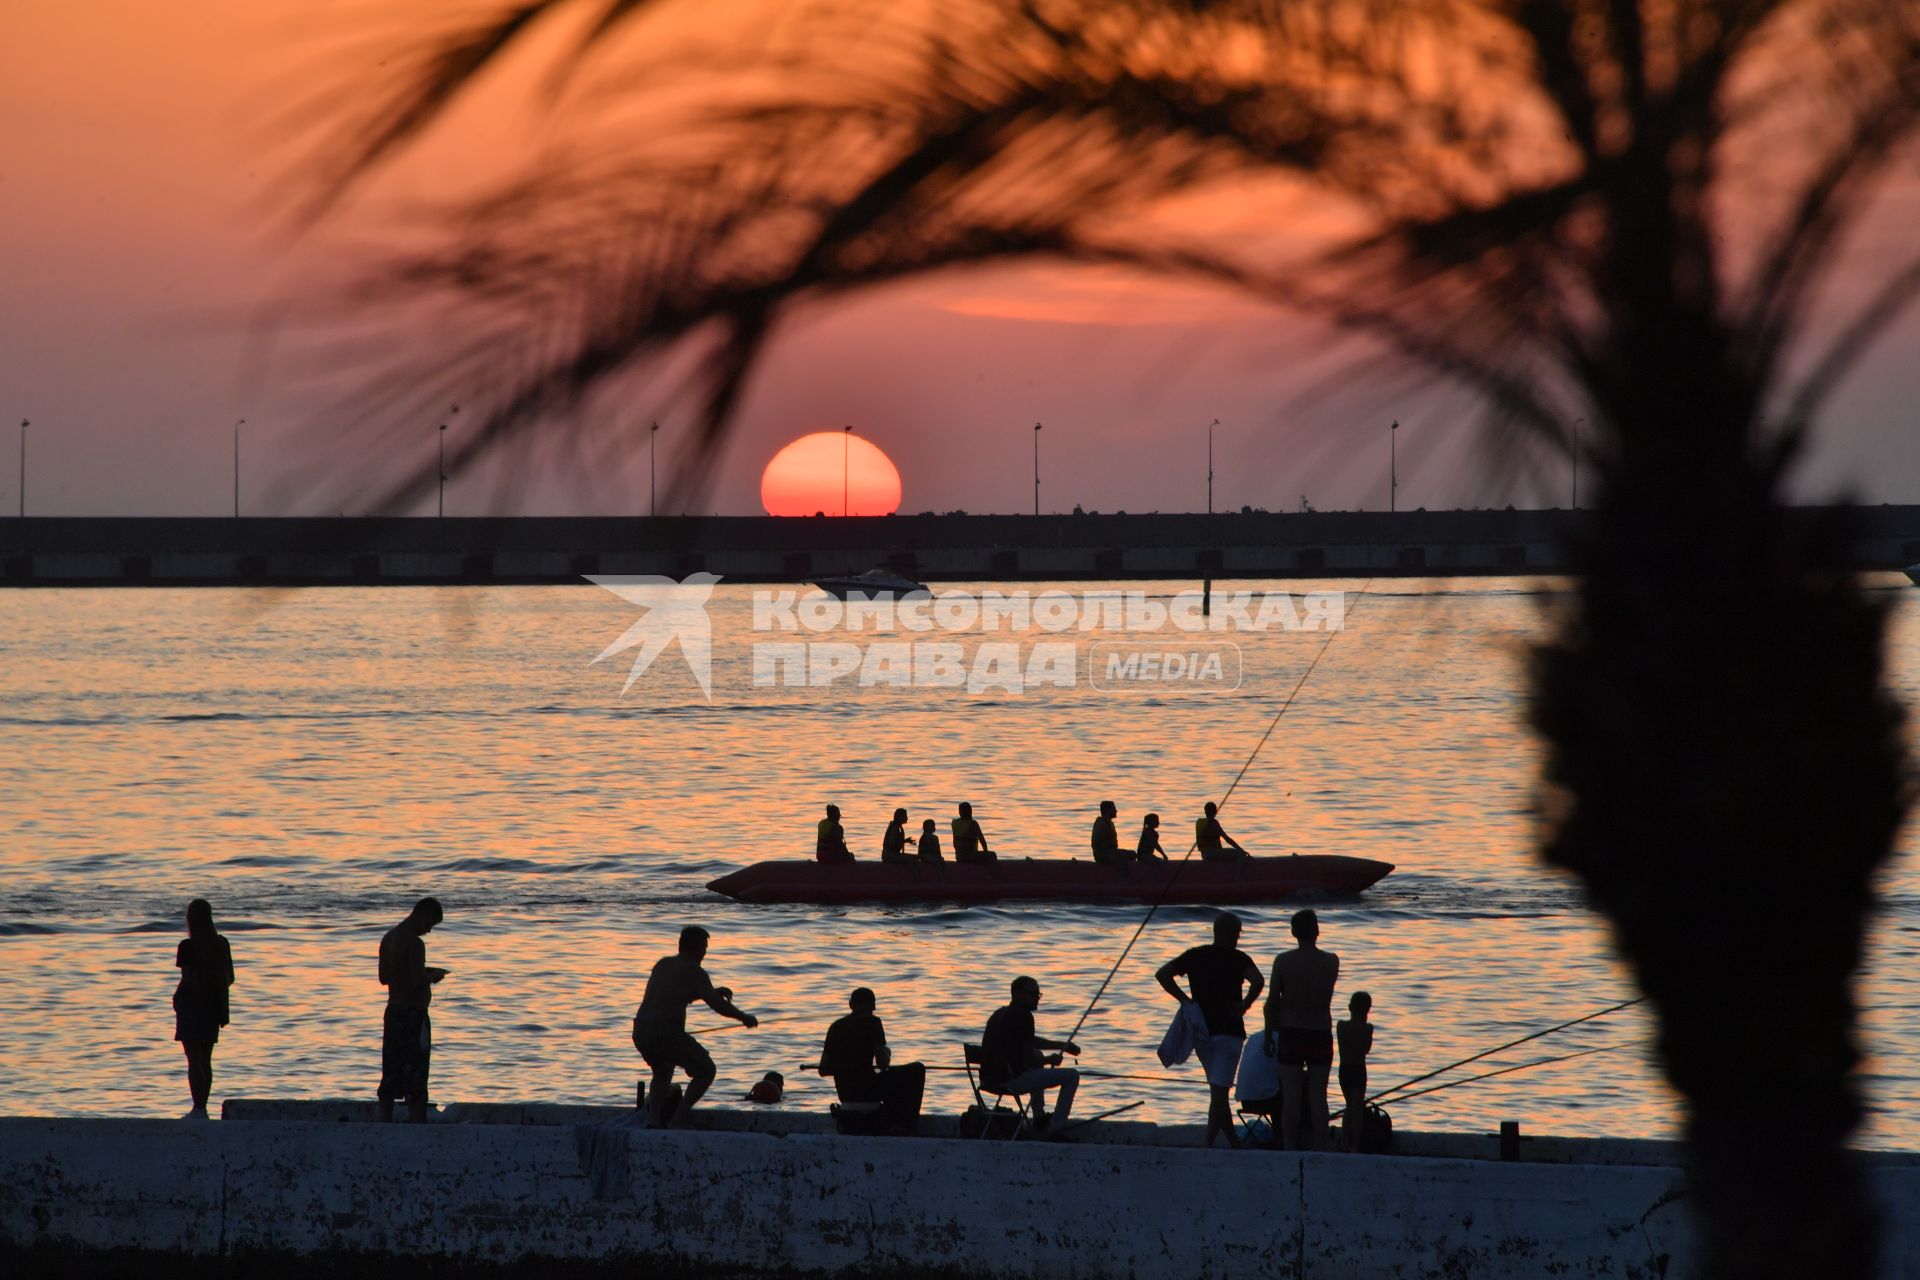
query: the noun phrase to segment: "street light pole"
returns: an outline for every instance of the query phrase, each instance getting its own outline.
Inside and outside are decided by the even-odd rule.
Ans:
[[[1215,418],[1206,425],[1206,514],[1213,515],[1213,428],[1219,425],[1219,418]]]
[[[1033,450],[1034,492],[1034,514],[1036,518],[1040,513],[1040,486],[1038,445],[1042,424],[1034,423]]]
[[[850,507],[849,500],[849,458],[851,425],[845,425],[843,429],[843,518],[848,516]]]
[[[240,512],[240,428],[247,421],[243,418],[236,421],[233,430],[233,477],[234,481],[233,508],[234,517],[238,519]]]
[[[657,452],[657,435],[660,428],[658,422],[654,420],[650,427],[650,451],[649,464],[650,496],[649,517],[657,515],[657,487],[655,463]]]
[[[1398,423],[1395,419],[1390,425],[1390,513],[1397,511],[1397,435]]]
[[[1571,507],[1576,510],[1579,508],[1578,493],[1580,435],[1579,429],[1585,417],[1575,419],[1572,430],[1572,445],[1571,458],[1572,470]]]

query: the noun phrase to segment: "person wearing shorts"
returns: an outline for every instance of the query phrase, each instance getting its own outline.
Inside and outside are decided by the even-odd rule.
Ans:
[[[180,942],[176,951],[176,966],[182,974],[171,1001],[176,1015],[175,1040],[182,1044],[188,1064],[188,1077],[192,1107],[185,1119],[208,1119],[208,1102],[212,1081],[212,1056],[221,1028],[229,1023],[229,991],[235,979],[230,942],[216,931],[210,905],[205,899],[193,899],[186,910],[188,937]]]
[[[444,919],[443,909],[435,897],[419,899],[406,919],[383,936],[378,952],[378,977],[389,993],[383,1023],[382,1074],[377,1093],[381,1121],[392,1121],[395,1100],[406,1098],[412,1123],[425,1123],[428,1115],[428,1082],[431,1054],[431,1025],[428,1011],[434,986],[446,976],[447,970],[427,966],[423,937]]]
[[[1318,947],[1319,929],[1315,912],[1303,909],[1293,915],[1290,928],[1297,942],[1295,949],[1278,954],[1274,960],[1265,1011],[1265,1028],[1274,1034],[1282,1088],[1282,1136],[1288,1150],[1320,1150],[1326,1147],[1329,1118],[1326,1091],[1333,1061],[1334,1043],[1331,1004],[1339,973],[1339,957]]]
[[[680,932],[677,953],[655,963],[633,1022],[632,1043],[654,1075],[647,1108],[650,1127],[683,1128],[694,1105],[710,1086],[716,1075],[715,1063],[702,1045],[685,1030],[686,1008],[696,1000],[752,1029],[758,1019],[739,1010],[731,1003],[731,990],[714,987],[702,966],[710,942],[707,930],[690,925]],[[669,1087],[676,1068],[688,1076],[688,1086],[676,1109],[668,1116]]]
[[[1198,1006],[1206,1022],[1208,1036],[1195,1046],[1209,1084],[1210,1100],[1205,1145],[1211,1147],[1217,1134],[1224,1134],[1233,1149],[1241,1145],[1232,1120],[1230,1094],[1246,1037],[1244,1017],[1258,998],[1264,984],[1256,964],[1238,948],[1243,922],[1231,912],[1222,912],[1213,922],[1214,943],[1189,949],[1160,968],[1155,976],[1163,989],[1183,1005],[1190,1001]],[[1175,979],[1186,976],[1190,991],[1182,991]]]

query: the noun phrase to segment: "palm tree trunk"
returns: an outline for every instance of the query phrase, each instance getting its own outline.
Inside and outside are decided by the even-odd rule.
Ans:
[[[1900,710],[1882,686],[1883,613],[1841,569],[1845,530],[1838,516],[1781,505],[1775,469],[1753,460],[1747,448],[1707,448],[1696,433],[1628,434],[1604,479],[1600,506],[1573,553],[1583,577],[1573,607],[1534,659],[1532,720],[1548,744],[1543,800],[1549,831],[1545,857],[1580,876],[1658,1012],[1660,1058],[1688,1107],[1692,1199],[1712,1277],[1872,1277],[1876,1267],[1875,1226],[1858,1160],[1845,1145],[1860,1116],[1852,988],[1877,870],[1890,856],[1907,800]]]

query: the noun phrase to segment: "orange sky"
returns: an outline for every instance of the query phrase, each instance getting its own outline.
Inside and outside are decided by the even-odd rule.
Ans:
[[[285,167],[268,115],[311,78],[320,46],[311,15],[341,12],[336,4],[198,0],[182,8],[135,0],[64,0],[0,8],[0,424],[0,513],[17,502],[13,423],[31,417],[28,508],[40,514],[221,514],[232,508],[231,429],[243,416],[243,506],[260,514],[269,484],[296,485],[335,464],[320,401],[276,367],[259,377],[240,320],[345,258],[354,224],[291,246],[263,218],[269,179]],[[1564,466],[1553,464],[1542,485],[1488,470],[1473,445],[1470,399],[1434,391],[1365,409],[1296,400],[1329,366],[1314,359],[1305,324],[1208,291],[1124,275],[1038,264],[887,288],[788,331],[748,393],[710,508],[738,514],[758,512],[760,471],[779,446],[803,433],[852,423],[900,464],[903,510],[1021,511],[1031,502],[1030,424],[1046,422],[1043,507],[1190,511],[1206,505],[1205,424],[1217,417],[1215,506],[1294,508],[1303,494],[1320,508],[1385,506],[1387,418],[1399,418],[1400,501],[1404,507],[1564,503]],[[1804,475],[1810,493],[1851,482],[1870,501],[1920,501],[1920,438],[1911,429],[1920,323],[1910,314],[1833,404],[1830,429]],[[622,471],[544,458],[524,491],[501,498],[493,474],[460,475],[449,487],[449,511],[644,511],[646,406],[635,403],[635,443]],[[420,196],[455,180],[491,149],[541,132],[537,117],[503,133],[491,117],[461,131],[425,166],[384,188],[386,197]],[[1920,224],[1920,184],[1901,193],[1861,251],[1865,274],[1909,241],[1899,226]],[[422,422],[418,440],[394,440],[395,468],[432,450],[437,423]],[[659,441],[663,476],[684,433],[669,419]]]

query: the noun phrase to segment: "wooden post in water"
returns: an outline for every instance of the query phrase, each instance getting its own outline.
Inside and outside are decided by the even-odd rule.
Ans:
[[[1211,577],[1203,579],[1203,617],[1210,617]]]

